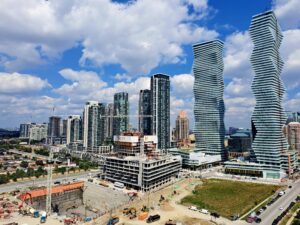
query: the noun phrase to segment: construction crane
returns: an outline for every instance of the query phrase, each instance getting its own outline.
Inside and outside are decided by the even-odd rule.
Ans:
[[[50,152],[48,161],[47,178],[47,187],[46,204],[46,211],[47,215],[49,215],[51,214],[52,196],[52,167],[54,162],[53,159],[53,151],[51,147],[50,148]]]
[[[48,166],[47,171],[47,187],[46,204],[45,210],[48,216],[49,215],[51,214],[52,196],[52,177],[53,169],[52,167],[54,163],[53,156],[53,147],[52,149],[53,141],[53,131],[51,131],[50,143],[49,150]],[[55,109],[55,105],[52,110],[53,116],[54,116]]]

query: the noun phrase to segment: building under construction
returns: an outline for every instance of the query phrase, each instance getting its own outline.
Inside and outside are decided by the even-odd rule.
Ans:
[[[52,198],[52,203],[51,205],[52,211],[57,212],[64,211],[69,208],[76,207],[83,204],[83,192],[84,182],[76,182],[76,183],[61,185],[53,187],[51,192]],[[41,189],[32,190],[28,192],[22,194],[18,197],[24,202],[37,210],[45,210],[46,206],[46,197],[48,192],[46,188],[39,188]]]
[[[160,153],[157,149],[157,137],[155,136],[146,135],[136,132],[126,132],[118,136],[114,136],[114,148],[113,153],[105,157],[104,169],[105,179],[112,182],[122,182],[125,186],[134,188],[138,190],[149,191],[167,183],[171,181],[173,177],[177,176],[181,168],[181,158],[179,157]]]

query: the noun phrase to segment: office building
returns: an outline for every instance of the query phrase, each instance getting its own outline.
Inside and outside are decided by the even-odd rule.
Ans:
[[[68,144],[82,140],[82,123],[81,116],[79,115],[72,115],[68,117],[67,122],[66,140],[67,144]]]
[[[247,129],[237,129],[233,135],[232,133],[229,137],[228,142],[228,152],[229,156],[234,157],[244,157],[249,156],[252,142],[251,131]]]
[[[170,80],[168,75],[160,74],[156,74],[151,77],[151,84],[152,108],[151,106],[152,112],[152,134],[158,136],[158,149],[163,150],[170,148],[170,91]]]
[[[23,123],[25,124],[20,124],[20,138],[29,138],[30,132],[31,123]]]
[[[30,140],[33,141],[31,140],[37,141],[41,141],[46,140],[48,131],[48,125],[47,123],[39,124],[32,123],[30,129]]]
[[[87,150],[95,148],[103,144],[104,140],[105,132],[104,128],[105,116],[105,105],[96,101],[90,101],[86,103],[83,114],[83,147]]]
[[[178,149],[180,148],[170,148],[169,153],[175,156],[180,156],[182,160],[182,167],[194,170],[200,170],[205,168],[209,168],[213,166],[219,165],[221,162],[221,156],[219,155],[208,155],[204,153],[200,152],[196,152],[192,149],[184,148]]]
[[[282,132],[283,126],[286,122],[287,118],[282,106],[282,101],[284,93],[284,89],[280,74],[284,65],[279,53],[279,48],[283,37],[275,15],[273,11],[269,11],[253,16],[250,28],[250,35],[254,45],[254,49],[251,56],[251,61],[252,67],[255,73],[252,85],[252,90],[256,99],[256,103],[252,118],[252,130],[253,140],[251,153],[252,163],[227,163],[225,171],[236,173],[250,174],[267,178],[279,179],[293,173],[297,166],[297,152],[293,150],[289,151],[287,141]]]
[[[152,133],[152,129],[151,120],[152,122],[151,114],[152,116],[151,107],[151,91],[146,89],[147,90],[140,90],[139,99],[139,131],[144,133],[145,135],[149,135]]]
[[[105,139],[111,141],[112,141],[113,137],[113,126],[114,110],[114,104],[110,103],[112,104],[107,104],[105,108]]]
[[[224,143],[225,128],[224,125],[224,112],[225,110],[223,98],[224,89],[223,74],[223,42],[217,40],[207,42],[193,45],[194,56],[193,71],[195,79],[194,84],[194,94],[195,100],[194,107],[195,125],[194,130],[196,141],[196,147],[195,151],[199,151],[207,154],[208,155],[221,155],[223,161],[226,157]]]
[[[117,92],[114,96],[114,109],[113,128],[113,133],[114,135],[118,135],[121,134],[121,133],[129,130],[129,108],[128,93],[122,92],[118,93]]]
[[[288,141],[289,147],[289,149],[294,150],[295,150],[299,153],[297,154],[300,155],[300,123],[296,122],[291,122],[287,125],[285,125],[284,130],[284,135]]]
[[[175,136],[175,140],[178,142],[180,142],[187,143],[189,139],[189,119],[187,118],[187,114],[185,111],[181,111],[178,116],[176,120]]]

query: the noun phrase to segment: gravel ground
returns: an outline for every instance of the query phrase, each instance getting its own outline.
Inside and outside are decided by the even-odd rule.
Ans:
[[[90,208],[93,208],[98,210],[98,215],[101,215],[113,209],[118,208],[123,205],[128,203],[129,202],[129,198],[127,194],[125,194],[120,190],[114,190],[111,188],[106,187],[102,186],[92,183],[86,182],[85,191],[84,190],[83,200],[86,205]]]

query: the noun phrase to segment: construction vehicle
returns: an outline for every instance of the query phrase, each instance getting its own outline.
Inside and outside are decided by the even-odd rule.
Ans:
[[[27,197],[28,195],[30,200],[31,206],[33,204],[32,199],[32,197],[30,193],[27,192],[21,195],[20,196],[20,197],[22,201],[20,205],[18,207],[19,209],[23,208],[25,200],[27,199]]]
[[[149,208],[146,206],[144,204],[141,210],[143,212],[149,212]]]
[[[47,213],[46,212],[42,212],[41,214],[40,223],[45,223],[47,218]]]
[[[119,221],[119,217],[115,216],[114,216],[110,218],[107,224],[108,225],[113,225],[118,223]]]
[[[125,216],[129,216],[130,219],[136,218],[136,208],[132,207],[130,208],[125,208],[123,209],[123,213]]]

